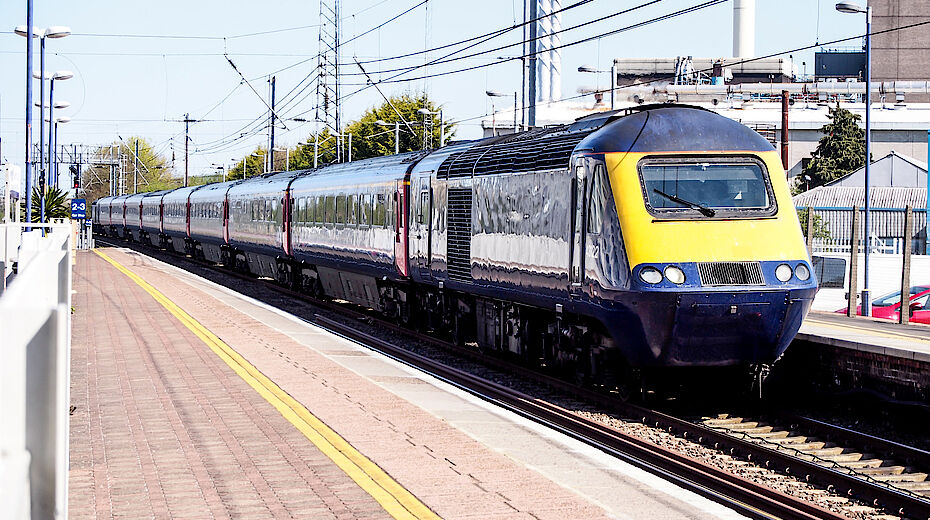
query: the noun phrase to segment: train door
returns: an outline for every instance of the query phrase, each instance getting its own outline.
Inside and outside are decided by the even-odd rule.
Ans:
[[[570,291],[573,297],[581,295],[585,272],[585,248],[587,209],[587,186],[590,181],[588,162],[584,156],[574,156],[572,160],[572,217],[571,221],[572,233],[569,273]]]
[[[395,258],[395,265],[400,275],[404,276],[408,276],[408,241],[407,224],[406,220],[408,215],[407,206],[409,193],[409,177],[396,182],[393,199],[393,203],[395,234],[395,242],[394,246]]]
[[[424,278],[429,278],[430,274],[431,244],[432,195],[430,185],[430,177],[423,176],[418,178],[415,192],[417,199],[410,201],[413,206],[414,218],[412,225],[413,253],[416,257],[416,267],[420,276]]]

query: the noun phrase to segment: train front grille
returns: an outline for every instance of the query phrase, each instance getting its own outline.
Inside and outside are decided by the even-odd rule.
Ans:
[[[764,280],[759,262],[703,262],[697,264],[702,285],[707,286],[761,285],[764,285]]]

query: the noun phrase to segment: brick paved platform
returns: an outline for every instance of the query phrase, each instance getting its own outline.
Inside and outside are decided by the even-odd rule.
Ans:
[[[69,500],[73,518],[99,517],[389,518],[388,512],[342,471],[197,337],[129,278],[94,253],[80,253],[75,271],[74,330],[72,365],[72,443]],[[242,356],[440,517],[454,519],[738,518],[733,512],[523,419],[504,412],[336,336],[182,271],[129,250],[105,247],[105,253],[149,283]]]

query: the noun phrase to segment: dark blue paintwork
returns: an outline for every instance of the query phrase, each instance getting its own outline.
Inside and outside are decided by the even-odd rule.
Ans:
[[[766,152],[773,150],[773,146],[764,138],[741,123],[704,109],[675,105],[667,106],[659,105],[651,109],[639,111],[609,122],[603,128],[584,139],[575,150],[589,150],[596,153],[623,152],[643,153],[668,152],[718,151],[724,152],[741,151]]]

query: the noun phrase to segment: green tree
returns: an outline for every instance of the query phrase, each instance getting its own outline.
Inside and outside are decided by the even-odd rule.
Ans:
[[[820,215],[814,214],[813,219],[813,234],[814,238],[829,239],[831,234]],[[808,231],[808,216],[809,208],[804,208],[797,211],[798,218],[803,232],[806,238]]]
[[[44,204],[46,221],[54,219],[66,219],[70,218],[70,201],[67,193],[54,186],[47,186],[45,190]],[[32,203],[32,222],[39,222],[41,218],[41,211],[42,205],[41,192],[38,186],[33,188]],[[26,222],[26,217],[25,204],[20,207],[20,220]]]
[[[424,149],[424,132],[427,132],[428,147],[435,148],[447,144],[440,143],[441,131],[438,116],[420,114],[421,108],[435,114],[440,108],[424,94],[415,95],[404,94],[392,97],[389,101],[365,111],[359,120],[348,125],[343,132],[353,134],[352,152],[353,160],[393,154],[395,148],[393,123],[400,120],[400,152],[406,152]],[[445,138],[447,143],[455,134],[455,124],[445,121]],[[376,124],[380,120],[392,125],[384,126]],[[398,112],[403,116],[403,120],[398,116]],[[411,125],[409,129],[404,120]]]
[[[172,170],[166,158],[155,151],[151,144],[143,138],[134,136],[127,139],[115,141],[111,145],[99,147],[94,155],[93,163],[82,172],[82,184],[84,197],[91,202],[110,193],[110,163],[116,161],[121,165],[123,189],[128,193],[133,192],[134,184],[139,192],[145,192],[176,188],[181,185],[181,180],[172,176]],[[138,162],[136,161],[135,150],[137,141],[139,151]],[[112,166],[118,170],[118,166]]]
[[[227,178],[229,180],[235,180],[254,177],[266,173],[264,169],[265,153],[267,153],[267,149],[263,147],[257,147],[252,153],[234,165],[229,171]]]
[[[857,123],[862,117],[840,107],[838,103],[835,108],[830,108],[828,116],[831,122],[822,127],[821,131],[824,135],[821,139],[808,164],[803,170],[802,175],[810,176],[809,188],[813,188],[827,183],[850,173],[865,165],[865,141],[864,130],[859,127]]]

